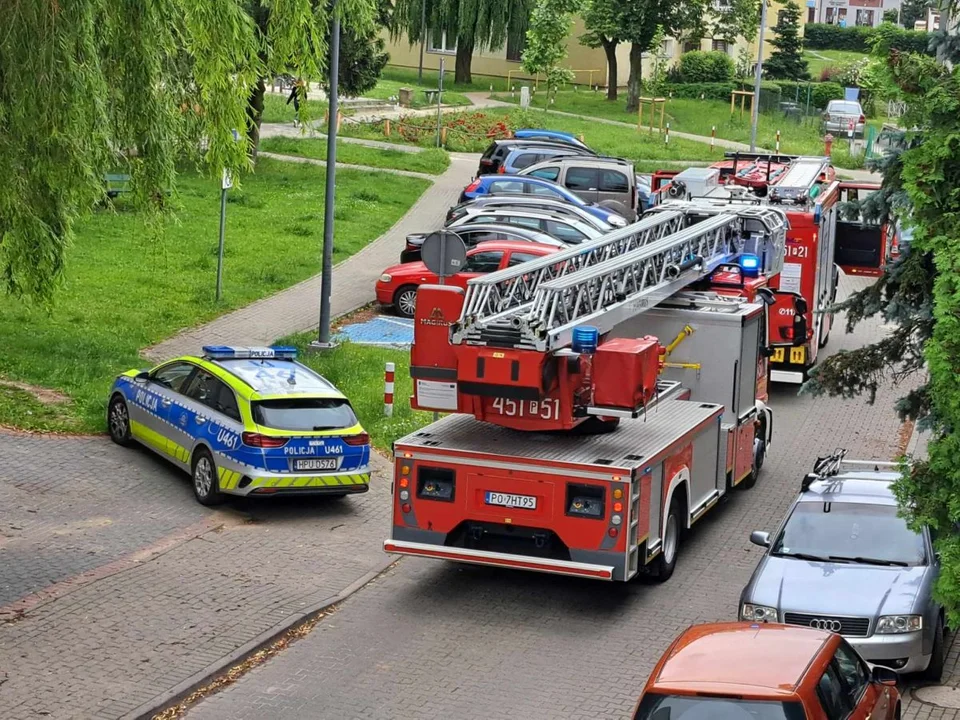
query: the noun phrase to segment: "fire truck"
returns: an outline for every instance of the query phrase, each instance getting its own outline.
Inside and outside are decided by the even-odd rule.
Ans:
[[[802,384],[828,341],[835,317],[825,310],[835,303],[840,270],[850,275],[880,276],[883,265],[897,253],[892,226],[867,224],[861,217],[851,219],[842,212],[844,202],[860,199],[880,188],[877,184],[839,181],[827,157],[802,157],[778,155],[727,153],[726,159],[707,168],[691,168],[681,171],[659,171],[652,176],[651,191],[659,210],[693,198],[725,209],[734,203],[783,208],[789,224],[783,268],[777,276],[768,278],[776,300],[770,312],[772,351],[770,381]]]
[[[664,581],[673,573],[682,536],[732,489],[755,484],[772,436],[772,412],[764,403],[767,368],[767,311],[776,298],[764,284],[782,271],[787,227],[782,209],[732,205],[721,212],[708,204],[688,203],[673,209],[664,208],[600,239],[468,281],[467,288],[426,284],[419,289],[410,366],[414,381],[413,408],[448,413],[444,418],[396,441],[391,531],[383,549],[391,553],[613,581],[627,581],[644,572]]]

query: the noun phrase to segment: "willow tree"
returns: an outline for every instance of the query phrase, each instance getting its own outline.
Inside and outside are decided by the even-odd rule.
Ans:
[[[486,50],[499,51],[509,42],[520,43],[525,36],[529,16],[533,6],[533,0],[460,0],[454,3],[447,0],[396,0],[393,13],[392,34],[395,39],[405,34],[411,46],[420,43],[424,29],[429,42],[431,33],[445,32],[448,46],[455,37],[456,48],[455,79],[456,83],[472,83],[472,57],[475,51]]]
[[[29,300],[48,302],[63,275],[65,256],[77,218],[105,197],[104,173],[113,170],[130,173],[135,205],[154,217],[169,210],[176,189],[176,162],[188,153],[217,176],[223,167],[238,174],[250,168],[247,143],[234,141],[235,129],[244,140],[251,91],[265,71],[262,35],[242,0],[70,0],[20,0],[4,10],[0,45],[0,286],[3,292]],[[329,8],[306,0],[275,2],[268,23],[270,68],[280,68],[303,77],[316,77],[325,67]],[[369,0],[337,0],[343,17],[366,17]]]

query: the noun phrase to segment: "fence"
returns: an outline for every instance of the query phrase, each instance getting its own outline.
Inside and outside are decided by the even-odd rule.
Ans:
[[[596,76],[598,80],[602,80],[605,71],[602,69],[586,69],[578,70],[570,69],[574,74],[574,81],[569,85],[575,88],[584,85],[591,88],[598,87],[594,85],[594,77]],[[539,81],[547,78],[539,73],[532,77],[521,70],[512,70],[507,73],[505,90],[509,92],[515,91],[514,80],[529,81],[534,81],[534,90],[539,90]],[[587,77],[587,83],[577,82],[584,73]],[[564,89],[569,84],[565,84],[560,89]]]

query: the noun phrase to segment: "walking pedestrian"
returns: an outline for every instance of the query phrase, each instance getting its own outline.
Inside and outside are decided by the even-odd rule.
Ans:
[[[300,124],[299,118],[300,102],[300,90],[305,87],[302,80],[298,78],[291,87],[291,92],[286,103],[287,104],[293,103],[295,113],[294,124],[294,128],[299,128]]]

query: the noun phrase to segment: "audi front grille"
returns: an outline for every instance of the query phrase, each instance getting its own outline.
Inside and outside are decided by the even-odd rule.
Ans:
[[[819,615],[787,612],[783,615],[785,624],[809,627],[835,632],[845,637],[865,637],[869,636],[870,618]]]

